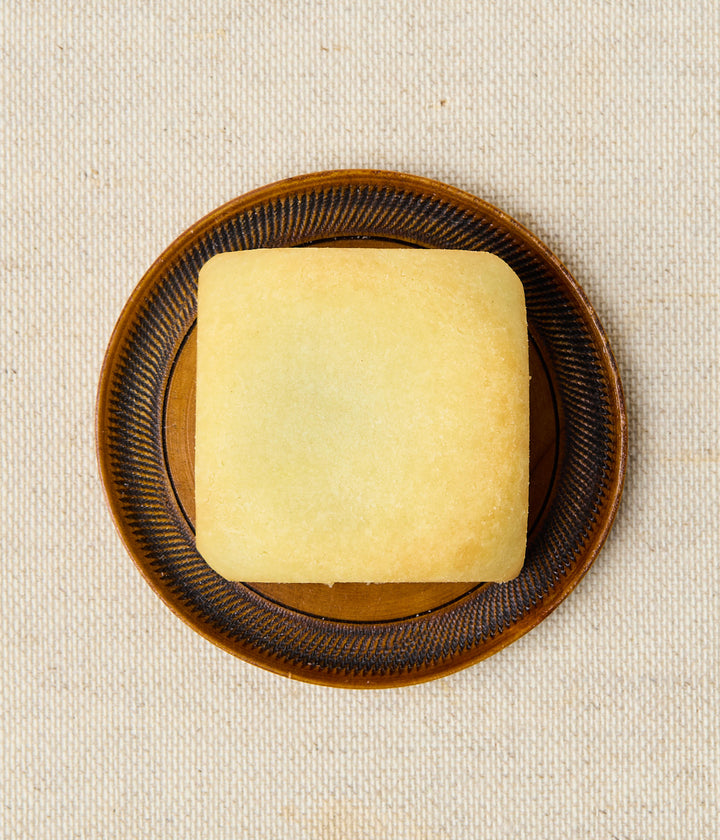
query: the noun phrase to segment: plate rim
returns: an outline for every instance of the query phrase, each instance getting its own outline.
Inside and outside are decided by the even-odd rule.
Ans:
[[[459,188],[422,176],[377,169],[341,169],[318,171],[286,178],[254,189],[224,203],[202,217],[173,240],[143,274],[123,306],[110,337],[101,367],[95,407],[95,450],[104,493],[117,532],[126,550],[150,587],[170,610],[201,636],[235,657],[271,672],[305,682],[343,688],[391,688],[422,683],[457,672],[502,650],[539,624],[572,592],[596,559],[614,523],[621,501],[628,461],[628,425],[624,394],[617,364],[604,328],[586,294],[565,266],[541,240],[521,223],[490,203]],[[574,299],[576,313],[580,315],[599,352],[613,421],[615,445],[612,474],[607,484],[608,502],[601,525],[592,529],[591,538],[578,562],[566,573],[563,585],[552,589],[533,609],[483,643],[482,650],[472,646],[446,660],[440,659],[422,667],[363,677],[360,673],[339,672],[329,675],[334,669],[315,669],[290,664],[284,668],[278,660],[268,661],[262,650],[239,650],[217,633],[213,633],[204,617],[188,610],[183,611],[161,586],[149,567],[137,554],[139,547],[122,528],[123,513],[110,468],[108,433],[105,422],[108,415],[112,376],[128,324],[142,306],[144,292],[157,280],[177,254],[187,251],[224,219],[293,192],[358,184],[403,188],[417,195],[427,195],[478,215],[478,210],[504,230],[512,232],[547,262]],[[406,624],[409,619],[400,619],[397,623]]]

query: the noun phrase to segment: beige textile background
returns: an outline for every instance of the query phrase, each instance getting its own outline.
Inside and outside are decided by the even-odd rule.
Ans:
[[[716,2],[573,2],[558,0],[475,3],[417,0],[374,2],[6,2],[2,3],[2,168],[0,372],[2,694],[0,835],[4,838],[497,838],[711,838],[719,835],[718,429],[720,16]],[[623,376],[630,420],[630,459],[624,502],[606,548],[575,592],[540,626],[494,658],[438,682],[383,692],[342,691],[293,682],[237,661],[185,627],[153,594],[126,555],[105,507],[94,459],[94,404],[99,370],[111,330],[130,292],[156,256],[185,228],[227,199],[286,176],[339,167],[387,168],[437,178],[487,199],[523,222],[555,251],[585,288],[607,330]]]

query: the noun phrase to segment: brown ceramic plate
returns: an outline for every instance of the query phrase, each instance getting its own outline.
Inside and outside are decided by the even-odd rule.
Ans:
[[[172,244],[144,276],[128,302],[112,335],[101,376],[97,410],[97,452],[109,504],[122,538],[143,575],[168,606],[205,637],[243,659],[283,675],[319,683],[349,687],[390,687],[423,681],[455,671],[492,654],[535,626],[570,592],[594,560],[609,531],[619,503],[626,462],[627,429],[619,377],[606,337],[582,290],[548,249],[517,222],[479,199],[451,187],[421,178],[388,172],[350,170],[303,176],[274,184],[234,200],[202,219]],[[525,286],[529,325],[531,381],[531,482],[527,556],[519,578],[504,584],[290,585],[227,582],[211,570],[196,552],[194,536],[194,420],[196,286],[199,268],[211,255],[228,250],[311,245],[342,247],[423,247],[493,251],[512,266]]]

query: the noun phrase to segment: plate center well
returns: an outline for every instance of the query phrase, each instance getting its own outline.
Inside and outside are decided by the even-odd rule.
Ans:
[[[398,620],[447,606],[483,585],[463,582],[457,583],[371,584],[357,583],[337,584],[331,587],[319,584],[248,583],[237,586],[248,586],[263,596],[292,610],[335,620],[369,622]],[[194,484],[196,337],[194,323],[180,346],[167,387],[163,425],[163,440],[170,480],[178,503],[190,526],[194,528],[195,509]],[[529,359],[530,363],[530,481],[528,537],[529,544],[539,529],[552,498],[559,453],[561,428],[554,388],[543,356],[542,345],[530,323]],[[362,245],[388,244],[364,239]]]

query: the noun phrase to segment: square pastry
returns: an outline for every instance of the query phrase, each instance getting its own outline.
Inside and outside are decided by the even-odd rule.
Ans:
[[[508,265],[490,253],[412,249],[298,248],[243,251],[215,256],[200,271],[198,301],[196,444],[196,536],[198,550],[211,567],[229,580],[296,583],[448,581],[503,581],[517,576],[523,564],[526,541],[529,470],[529,385],[527,325],[522,283]]]

